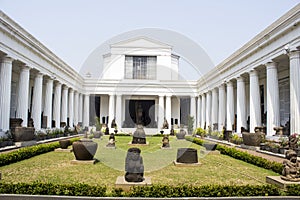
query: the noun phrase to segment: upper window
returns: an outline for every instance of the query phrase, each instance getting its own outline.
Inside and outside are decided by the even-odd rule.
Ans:
[[[128,79],[156,79],[156,57],[154,56],[125,56],[125,78]]]

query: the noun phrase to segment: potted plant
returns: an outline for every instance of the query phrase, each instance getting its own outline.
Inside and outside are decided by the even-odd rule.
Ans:
[[[193,116],[190,116],[189,114],[188,119],[188,123],[187,121],[188,125],[188,134],[192,134],[194,126],[194,121],[195,121]]]

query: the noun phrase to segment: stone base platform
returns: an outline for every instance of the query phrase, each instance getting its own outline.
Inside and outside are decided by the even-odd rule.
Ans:
[[[19,142],[15,142],[15,146],[18,147],[23,147],[36,145],[38,143],[34,140],[30,140],[32,141],[25,141]]]
[[[73,151],[72,149],[66,149],[58,148],[53,151],[58,152],[65,152],[69,153]]]
[[[94,160],[73,160],[72,159],[71,164],[88,164],[92,165],[96,163],[97,162],[94,158]]]
[[[116,146],[106,146],[105,144],[105,148],[112,149],[116,149]]]
[[[172,147],[159,147],[164,150],[168,150],[172,149]]]
[[[200,154],[205,154],[216,155],[220,155],[221,154],[220,151],[217,150],[211,151],[202,150],[201,149]]]
[[[146,142],[146,144],[132,144],[132,142],[129,142],[128,145],[133,146],[149,146],[149,142]]]
[[[180,163],[174,160],[173,162],[176,167],[197,167],[201,165],[201,163],[200,162],[196,163]]]
[[[115,186],[116,188],[120,188],[124,190],[125,191],[129,191],[131,187],[138,186],[147,186],[152,185],[151,180],[151,178],[149,177],[143,177],[146,179],[142,182],[128,182],[126,181],[124,176],[118,176],[116,182],[115,181]]]
[[[276,185],[278,187],[282,189],[286,189],[286,186],[289,185],[295,184],[300,185],[300,182],[295,182],[282,180],[280,177],[281,176],[267,176],[266,178],[266,182],[270,184]]]

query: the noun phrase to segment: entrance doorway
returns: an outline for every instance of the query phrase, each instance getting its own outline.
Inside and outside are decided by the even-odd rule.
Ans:
[[[155,119],[155,100],[126,100],[125,103],[126,107],[125,108],[125,119],[123,127],[126,128],[133,128],[138,124],[140,124],[148,128],[157,128],[157,125]]]

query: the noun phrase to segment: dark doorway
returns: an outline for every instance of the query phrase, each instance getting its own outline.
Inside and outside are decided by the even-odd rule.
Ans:
[[[134,128],[136,124],[141,124],[145,127],[151,128],[155,128],[156,127],[155,116],[155,100],[126,100],[125,104],[126,106],[125,110],[126,114],[125,119],[124,126],[128,128]]]

